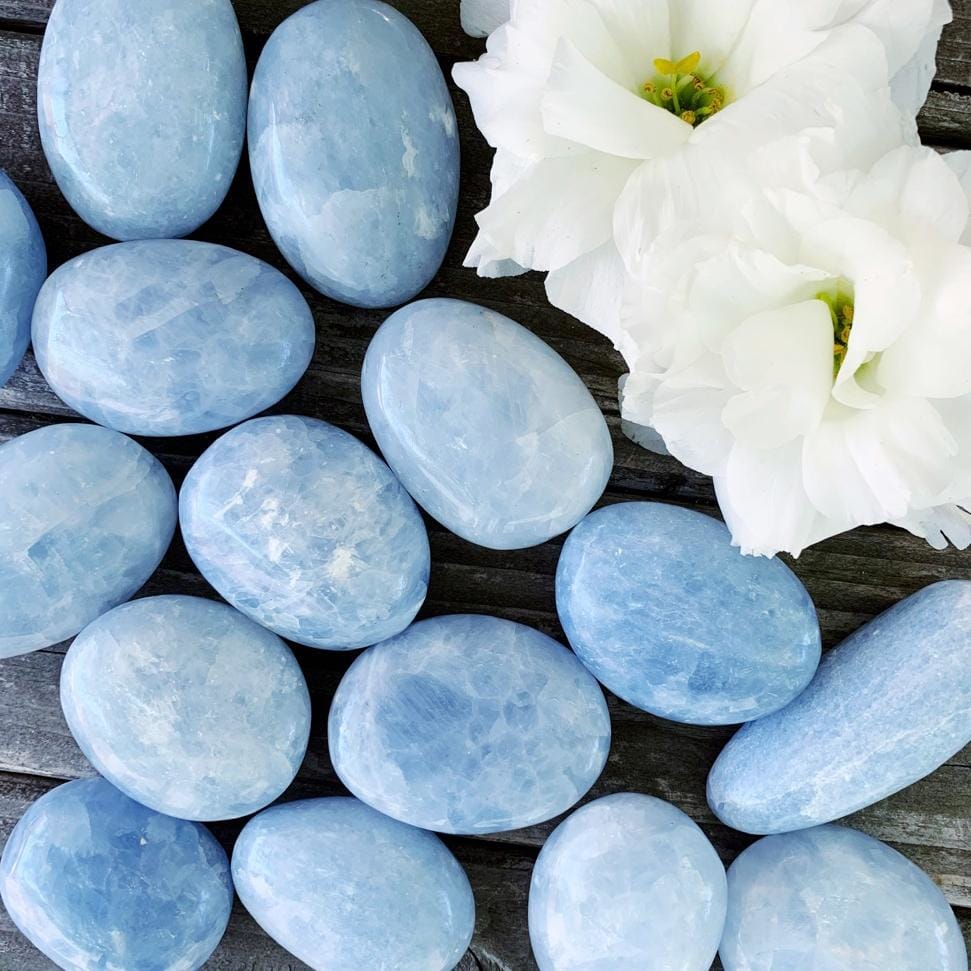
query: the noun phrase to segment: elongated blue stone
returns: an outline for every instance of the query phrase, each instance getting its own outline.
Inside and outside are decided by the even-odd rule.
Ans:
[[[534,956],[541,971],[580,971],[636,968],[642,971],[707,971],[715,955],[725,919],[726,903],[726,875],[717,853],[697,825],[675,806],[650,796],[624,793],[600,798],[580,808],[557,827],[544,846],[534,867],[529,894],[529,931]]]
[[[105,611],[128,599],[151,577],[171,542],[177,518],[176,494],[167,472],[151,454],[126,436],[94,425],[60,424],[41,428],[0,445],[0,659],[53,645],[75,634]]]
[[[202,573],[224,598],[252,619],[300,645],[337,650],[357,649],[399,633],[413,620],[426,595],[431,556],[424,524],[416,507],[387,466],[355,437],[323,421],[295,416],[254,419],[228,432],[206,451],[190,471],[180,496],[180,519],[187,550]]]
[[[465,953],[473,932],[475,909],[471,888],[462,867],[436,836],[386,817],[353,798],[325,798],[294,802],[269,808],[245,826],[233,850],[232,869],[236,890],[247,909],[270,936],[312,968],[339,971],[386,968],[396,971],[451,971]]]
[[[781,969],[852,969],[856,971],[887,971],[893,969],[920,971],[967,971],[967,954],[958,923],[941,891],[923,871],[899,853],[875,839],[845,827],[828,825],[795,833],[766,837],[748,848],[733,863],[728,872],[728,915],[719,954],[726,971],[777,971]]]
[[[214,213],[227,193],[240,159],[245,128],[247,93],[246,67],[241,37],[231,0],[62,0],[57,0],[46,27],[38,72],[38,119],[43,150],[59,187],[77,213],[96,230],[116,239],[169,238],[191,233]]]
[[[68,725],[84,754],[105,777],[134,800],[168,815],[195,820],[219,820],[247,815],[268,805],[290,785],[305,755],[310,727],[310,698],[301,670],[289,648],[276,636],[226,605],[188,596],[150,597],[119,606],[84,628],[69,650],[61,674],[61,702]]]
[[[493,549],[517,549],[540,544],[574,526],[591,509],[604,490],[612,468],[613,454],[610,436],[598,406],[578,376],[556,352],[527,329],[497,313],[460,300],[435,299],[416,302],[396,312],[380,328],[367,351],[362,376],[363,399],[369,423],[386,460],[413,497],[429,514],[462,538]]]
[[[591,513],[573,531],[565,543],[556,574],[557,609],[567,637],[582,662],[611,691],[637,707],[672,720],[697,724],[731,724],[758,718],[787,704],[808,684],[817,667],[821,650],[819,627],[812,601],[800,581],[780,560],[743,556],[733,545],[724,525],[705,515],[662,503],[632,502],[613,505]]]
[[[785,709],[744,726],[727,744],[708,775],[708,801],[718,817],[733,828],[756,834],[788,832],[830,821],[872,804],[931,773],[971,741],[971,582],[954,580],[934,584],[905,599],[863,627],[824,658],[810,686]]]
[[[276,28],[263,50],[254,75],[249,108],[249,157],[258,201],[271,234],[288,262],[314,287],[336,300],[362,307],[391,307],[413,298],[435,275],[445,255],[455,219],[459,179],[459,142],[453,106],[436,58],[415,25],[391,6],[377,0],[324,0],[306,5]]]
[[[328,738],[332,763],[344,784],[363,801],[392,817],[428,829],[449,833],[480,834],[516,829],[554,817],[576,803],[597,779],[605,763],[610,743],[610,721],[601,691],[573,654],[545,635],[529,627],[488,616],[458,615],[427,619],[361,655],[343,676],[329,714]]]
[[[33,316],[33,346],[40,370],[59,397],[86,417],[125,433],[154,436],[195,434],[221,428],[249,418],[280,400],[300,379],[314,354],[315,330],[313,315],[297,288],[283,274],[259,260],[219,245],[185,240],[144,240],[107,246],[79,256],[57,269],[42,288]]]
[[[44,795],[29,808],[9,837],[0,862],[0,892],[6,910],[22,933],[51,960],[70,971],[195,971],[205,963],[223,936],[234,897],[226,853],[202,825],[164,816],[134,802],[101,778],[67,782]]]

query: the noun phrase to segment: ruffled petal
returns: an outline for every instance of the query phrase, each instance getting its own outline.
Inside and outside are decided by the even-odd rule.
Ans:
[[[953,151],[943,156],[944,161],[957,177],[967,199],[971,200],[971,151]],[[966,245],[971,244],[971,220],[962,231],[961,242]]]
[[[550,303],[603,334],[616,345],[621,341],[620,322],[620,311],[624,285],[624,266],[613,240],[608,242],[560,268],[552,271],[546,276],[546,293]]]
[[[461,0],[461,23],[464,31],[468,34],[475,37],[486,37],[508,20],[510,16],[510,0]]]

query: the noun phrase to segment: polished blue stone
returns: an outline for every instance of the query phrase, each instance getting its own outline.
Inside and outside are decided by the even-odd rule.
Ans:
[[[334,697],[327,727],[332,764],[349,790],[371,806],[395,818],[428,829],[457,834],[483,834],[515,829],[550,819],[574,805],[595,782],[606,762],[610,741],[610,721],[599,685],[568,650],[535,629],[489,616],[455,615],[425,620],[361,655],[345,674]]]
[[[795,833],[766,837],[745,850],[733,863],[728,874],[728,915],[719,954],[726,971],[773,971],[803,969],[817,971],[966,971],[969,962],[959,926],[943,894],[923,871],[899,853],[875,839],[845,827],[828,825]]]
[[[104,612],[131,597],[149,579],[165,553],[173,536],[177,515],[176,495],[171,480],[161,464],[137,443],[119,433],[93,425],[59,424],[38,429],[0,445],[0,659],[47,647],[72,636]]]
[[[601,412],[578,376],[558,354],[524,327],[491,310],[458,300],[432,299],[415,303],[394,313],[379,330],[367,351],[362,376],[363,400],[372,431],[387,461],[417,502],[448,529],[471,542],[495,549],[517,549],[539,544],[573,527],[594,505],[606,487],[613,461],[611,439]]]
[[[46,275],[47,264],[46,249],[39,227],[29,204],[6,173],[0,170],[0,385],[4,384],[18,367],[30,342],[30,321],[35,300]]]
[[[0,864],[0,894],[7,912],[26,937],[60,967],[77,971],[194,971],[204,964],[223,936],[230,913],[233,895],[227,856],[211,834],[201,825],[164,816],[134,802],[101,778],[92,778],[63,784],[38,799],[18,822],[6,844]]]
[[[142,599],[117,607],[85,628],[69,649],[61,674],[61,701],[67,723],[85,756],[108,780],[136,801],[168,815],[194,820],[217,820],[247,815],[265,807],[289,786],[304,759],[310,728],[310,698],[300,667],[283,641],[227,605],[188,596],[161,596]]]
[[[830,821],[872,804],[931,773],[971,741],[971,651],[967,650],[971,621],[971,582],[954,580],[934,584],[905,599],[854,633],[824,658],[810,686],[786,708],[740,728],[716,761],[708,777],[708,800],[713,811],[725,823],[744,832],[759,834],[788,832]]]
[[[593,674],[615,694],[639,708],[676,721],[697,724],[731,724],[758,718],[787,704],[809,683],[821,657],[820,631],[812,601],[798,578],[780,560],[744,556],[733,546],[727,528],[709,516],[670,505],[648,502],[619,503],[591,513],[572,531],[563,549],[556,574],[556,599],[560,620],[574,651]]]
[[[258,201],[271,234],[288,262],[314,287],[336,300],[362,307],[391,307],[413,298],[432,279],[444,258],[455,220],[459,179],[458,129],[450,96],[436,58],[418,30],[403,14],[379,0],[322,0],[299,9],[275,30],[262,52],[253,79],[249,110],[249,157]]]
[[[308,646],[336,650],[358,649],[401,632],[413,619],[426,596],[431,557],[425,527],[417,508],[384,463],[356,438],[326,422],[294,415],[251,420],[225,434],[201,456],[187,477],[180,497],[180,521],[188,552],[204,576],[226,600],[260,624],[289,639]]]
[[[57,0],[46,27],[38,72],[37,103],[41,141],[52,173],[71,206],[93,228],[115,239],[166,238],[187,235],[209,218],[221,204],[234,177],[243,145],[247,95],[246,65],[240,32],[230,0]]]
[[[314,317],[298,289],[282,273],[255,258],[219,245],[185,240],[143,240],[103,247],[78,256],[55,271],[41,290],[33,316],[33,348],[40,369],[58,397],[89,419],[127,433],[152,436],[196,434],[224,427],[249,418],[280,400],[298,382],[313,356],[315,337]]]
[[[390,819],[353,798],[321,798],[274,806],[254,818],[244,828],[233,851],[232,873],[238,895],[251,914],[271,937],[312,968],[330,971],[367,971],[384,967],[396,971],[450,971],[460,961],[471,939],[475,916],[474,896],[462,867],[435,835]]]
[[[677,807],[647,795],[624,793],[603,797],[582,807],[561,823],[546,842],[533,869],[529,895],[529,931],[534,956],[541,971],[619,971],[626,968],[642,971],[707,971],[716,953],[726,911],[726,875],[717,853],[697,825]]]

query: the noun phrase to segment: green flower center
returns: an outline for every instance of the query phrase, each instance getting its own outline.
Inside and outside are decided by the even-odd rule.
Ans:
[[[716,83],[713,76],[704,77],[698,70],[703,55],[697,50],[678,61],[659,58],[654,61],[655,76],[641,85],[640,94],[646,100],[676,115],[695,128],[723,108],[729,100],[725,87]]]
[[[835,380],[846,357],[854,318],[854,300],[852,289],[847,283],[840,281],[832,290],[818,293],[816,297],[828,307],[832,320],[834,337],[833,354],[833,375]]]

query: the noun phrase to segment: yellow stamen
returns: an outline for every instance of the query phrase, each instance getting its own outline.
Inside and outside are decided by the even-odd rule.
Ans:
[[[656,90],[656,85],[652,82],[648,81],[643,84],[642,89],[646,94],[654,94]]]
[[[693,126],[696,121],[696,113],[691,110],[687,110],[682,112],[680,116],[682,120],[689,124]]]
[[[670,76],[675,74],[676,72],[677,65],[669,59],[658,58],[653,61],[656,72],[664,76]]]
[[[699,64],[701,60],[701,51],[695,51],[683,58],[675,65],[672,73],[679,74],[691,74]]]
[[[667,87],[662,90],[661,94],[662,100],[668,101],[672,99],[674,95],[673,90],[669,87]]]

